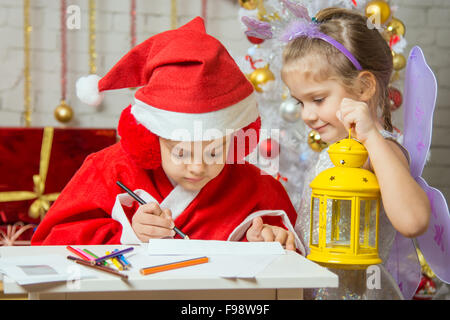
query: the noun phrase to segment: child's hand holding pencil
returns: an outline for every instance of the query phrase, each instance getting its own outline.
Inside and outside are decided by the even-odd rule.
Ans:
[[[176,227],[172,218],[172,212],[168,209],[161,209],[158,203],[154,202],[148,204],[141,198],[131,190],[119,181],[115,183],[124,190],[137,201],[138,201],[141,205],[133,216],[132,221],[132,227],[137,236],[142,241],[147,243],[149,239],[156,238],[174,237],[175,233],[185,239],[189,239],[189,237]]]
[[[172,212],[168,209],[161,209],[157,203],[153,202],[147,204],[141,205],[133,216],[132,219],[132,227],[138,238],[144,242],[148,242],[148,239],[174,237],[176,233],[173,229],[175,225],[172,218]]]

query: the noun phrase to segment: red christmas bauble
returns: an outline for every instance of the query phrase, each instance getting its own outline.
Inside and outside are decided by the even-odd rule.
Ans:
[[[264,42],[266,40],[250,36],[247,36],[248,39],[251,43],[256,44],[260,44]]]
[[[391,87],[388,89],[389,93],[389,98],[391,101],[391,111],[395,111],[396,110],[401,106],[403,98],[402,97],[402,93],[397,89],[393,87]]]
[[[259,152],[261,156],[267,159],[271,159],[275,158],[279,155],[280,151],[280,146],[279,144],[276,140],[268,138],[270,139],[263,140],[259,145]]]
[[[433,280],[424,274],[422,274],[421,280],[417,290],[413,298],[413,300],[431,300],[436,292],[436,286]]]

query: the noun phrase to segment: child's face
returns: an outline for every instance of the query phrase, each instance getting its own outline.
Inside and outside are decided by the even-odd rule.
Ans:
[[[302,108],[302,119],[310,128],[316,130],[320,135],[322,140],[328,143],[332,143],[346,137],[348,133],[341,121],[337,117],[336,113],[340,108],[341,103],[344,98],[351,98],[355,99],[355,97],[347,92],[343,86],[336,80],[330,79],[321,81],[317,81],[299,68],[296,68],[283,72],[283,80],[288,87],[292,96],[299,102]]]
[[[186,189],[192,191],[197,191],[204,187],[207,183],[219,175],[224,167],[227,158],[228,144],[226,137],[214,140],[195,142],[186,142],[176,141],[160,138],[160,142],[162,167],[167,176]]]

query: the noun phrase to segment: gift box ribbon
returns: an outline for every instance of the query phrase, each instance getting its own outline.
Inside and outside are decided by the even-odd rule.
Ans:
[[[22,201],[35,199],[29,209],[29,216],[33,218],[43,217],[50,207],[50,202],[56,200],[60,193],[56,193],[44,194],[45,190],[45,185],[49,164],[54,132],[54,128],[50,127],[45,127],[44,129],[41,149],[39,169],[39,175],[33,175],[34,192],[28,191],[18,191],[0,192],[0,202]]]

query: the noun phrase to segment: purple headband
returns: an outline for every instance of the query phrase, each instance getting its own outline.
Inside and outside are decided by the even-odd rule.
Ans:
[[[345,46],[333,38],[319,31],[319,24],[312,22],[299,21],[295,21],[289,25],[281,37],[281,41],[287,42],[291,41],[299,37],[303,37],[314,38],[320,39],[332,45],[341,52],[350,60],[357,70],[361,70],[363,69],[358,61],[349,50],[346,49]]]
[[[358,61],[349,50],[346,49],[344,45],[337,41],[333,38],[319,31],[319,24],[313,21],[314,19],[309,16],[308,11],[305,7],[297,3],[292,2],[288,0],[281,0],[286,7],[296,18],[299,18],[303,20],[295,19],[283,32],[280,38],[281,41],[288,42],[300,37],[316,38],[325,41],[333,46],[345,55],[359,71],[363,69]],[[242,17],[242,21],[248,28],[245,35],[256,37],[262,39],[271,39],[273,36],[271,23],[261,21],[248,17]]]

